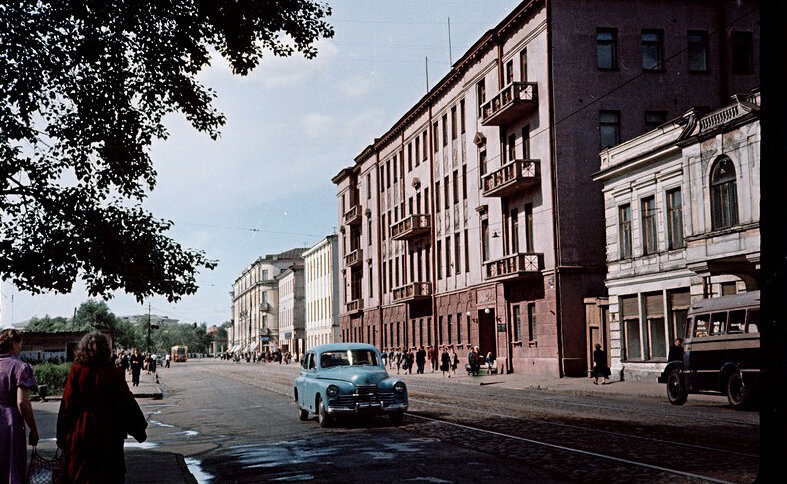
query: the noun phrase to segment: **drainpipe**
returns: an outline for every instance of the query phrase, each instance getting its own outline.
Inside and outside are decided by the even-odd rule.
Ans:
[[[375,178],[377,181],[375,190],[377,203],[376,211],[377,221],[377,248],[378,290],[377,292],[379,300],[378,307],[378,323],[380,330],[384,332],[383,311],[383,302],[382,279],[386,275],[382,274],[382,242],[381,205],[381,201],[380,192],[381,194],[382,181],[380,177],[380,161],[379,152],[376,148],[374,151],[375,159]],[[381,338],[384,333],[381,332]]]
[[[438,328],[438,318],[436,312],[437,277],[436,276],[436,216],[434,199],[439,195],[435,192],[434,159],[434,145],[432,121],[432,107],[430,103],[427,108],[428,112],[427,129],[429,140],[429,149],[428,147],[430,170],[430,200],[424,202],[430,204],[430,209],[431,221],[430,225],[431,241],[430,254],[426,254],[431,260],[431,282],[433,287],[431,300],[432,304],[433,334],[433,346],[436,347],[438,339],[437,335],[441,328]]]
[[[559,377],[566,376],[563,361],[564,351],[562,329],[562,305],[560,287],[560,274],[559,270],[562,259],[561,254],[559,222],[559,205],[556,158],[555,120],[554,108],[555,104],[554,99],[553,57],[552,52],[552,0],[545,0],[547,23],[547,45],[548,67],[547,71],[548,79],[547,86],[549,90],[549,105],[550,167],[552,198],[553,245],[555,264],[553,278],[554,282],[556,317],[556,331],[558,354]]]

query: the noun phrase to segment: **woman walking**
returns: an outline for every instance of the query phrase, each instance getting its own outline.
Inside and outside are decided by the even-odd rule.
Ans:
[[[57,423],[57,445],[63,450],[65,465],[64,479],[66,483],[123,483],[125,479],[124,441],[128,433],[140,442],[145,442],[147,422],[127,385],[123,374],[109,363],[110,348],[107,338],[97,330],[84,336],[77,347],[74,362],[71,368],[61,402]]]
[[[26,480],[26,462],[27,452],[25,444],[25,422],[30,429],[28,441],[30,445],[35,446],[39,439],[37,427],[28,393],[29,389],[37,387],[32,368],[29,364],[23,362],[17,358],[22,349],[22,334],[14,329],[7,329],[0,332],[0,482],[11,484],[23,484]]]
[[[445,377],[447,372],[450,379],[450,357],[446,348],[442,346],[441,359],[441,363],[440,368],[442,372],[442,376]]]
[[[459,358],[453,346],[452,346],[450,351],[451,371],[452,375],[456,375],[456,371],[459,363]]]
[[[611,372],[606,363],[606,353],[601,349],[601,345],[597,343],[593,354],[594,367],[593,368],[592,375],[594,378],[594,384],[598,384],[599,377],[602,377],[602,385],[608,384],[607,379],[610,376]]]

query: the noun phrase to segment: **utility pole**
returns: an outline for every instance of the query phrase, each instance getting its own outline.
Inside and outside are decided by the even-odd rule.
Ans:
[[[426,91],[428,94],[429,90],[429,83],[428,64],[428,57],[425,57],[425,63],[426,83]]]
[[[449,57],[449,67],[453,67],[452,52],[451,32],[451,28],[450,17],[448,17],[448,35]]]
[[[151,305],[149,301],[148,308],[147,329],[147,352],[150,353],[151,349]]]

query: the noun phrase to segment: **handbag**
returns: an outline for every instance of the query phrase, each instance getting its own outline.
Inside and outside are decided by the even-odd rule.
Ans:
[[[36,447],[33,447],[31,460],[28,469],[28,480],[29,484],[60,484],[63,480],[64,468],[65,464],[63,454],[59,448],[52,459],[47,459],[38,454]]]

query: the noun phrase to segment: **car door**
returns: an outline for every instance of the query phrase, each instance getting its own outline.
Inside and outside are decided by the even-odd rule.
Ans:
[[[316,356],[314,353],[310,353],[306,363],[306,369],[304,372],[304,377],[303,408],[308,408],[311,412],[316,412],[315,399],[316,377]]]
[[[308,408],[303,404],[306,400],[304,396],[306,389],[305,381],[307,368],[308,366],[308,361],[312,353],[307,353],[303,358],[301,364],[301,369],[299,375],[295,381],[295,387],[297,391],[297,402],[300,408]]]

